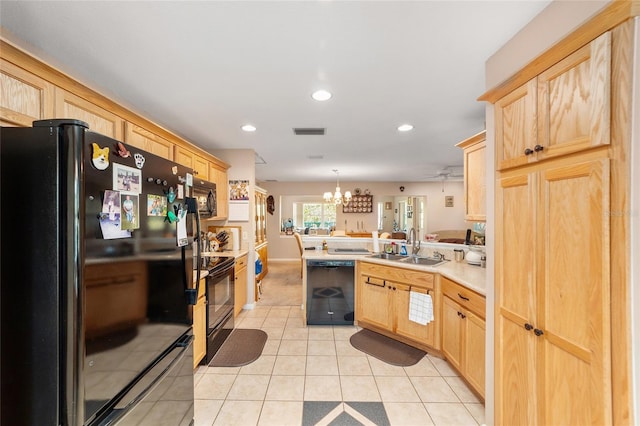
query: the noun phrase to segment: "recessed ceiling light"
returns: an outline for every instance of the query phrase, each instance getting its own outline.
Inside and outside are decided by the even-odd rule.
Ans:
[[[320,90],[316,91],[311,95],[314,100],[321,101],[325,101],[331,98],[332,94],[329,92],[325,90]]]
[[[397,127],[398,131],[404,132],[412,130],[414,128],[413,125],[409,124],[403,124]]]
[[[243,131],[248,132],[254,132],[256,131],[256,127],[250,124],[246,124],[241,127]]]

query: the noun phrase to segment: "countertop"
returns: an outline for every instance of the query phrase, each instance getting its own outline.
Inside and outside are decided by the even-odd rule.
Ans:
[[[391,260],[372,258],[367,255],[343,254],[336,255],[327,253],[327,251],[309,250],[305,250],[303,256],[303,260],[358,260],[390,266],[441,274],[441,275],[454,281],[486,297],[486,268],[482,268],[478,266],[470,265],[464,262],[446,261],[442,265],[433,266],[419,265]]]

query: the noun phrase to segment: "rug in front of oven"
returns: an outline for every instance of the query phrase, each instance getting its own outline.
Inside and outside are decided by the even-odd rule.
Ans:
[[[212,367],[237,367],[246,365],[254,361],[260,357],[268,336],[264,331],[255,329],[234,329],[215,355],[209,364]]]

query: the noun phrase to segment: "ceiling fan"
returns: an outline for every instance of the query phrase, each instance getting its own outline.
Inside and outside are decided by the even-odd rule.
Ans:
[[[442,192],[444,192],[444,181],[450,179],[461,180],[464,176],[464,172],[462,169],[461,171],[453,170],[454,166],[447,166],[442,169],[438,170],[435,174],[425,176],[425,180],[442,181]]]
[[[464,177],[464,173],[463,170],[457,171],[459,170],[453,170],[453,166],[448,166],[439,170],[434,174],[423,176],[427,179],[445,180],[453,178],[455,179]]]

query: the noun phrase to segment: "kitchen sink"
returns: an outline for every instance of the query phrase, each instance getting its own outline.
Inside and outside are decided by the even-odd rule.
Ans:
[[[413,257],[407,257],[401,260],[405,263],[419,264],[420,265],[435,266],[445,262],[446,260],[437,259],[431,258],[419,257],[415,257],[411,256]]]
[[[408,257],[409,256],[384,253],[379,253],[368,257],[389,260],[398,260],[407,259]]]

